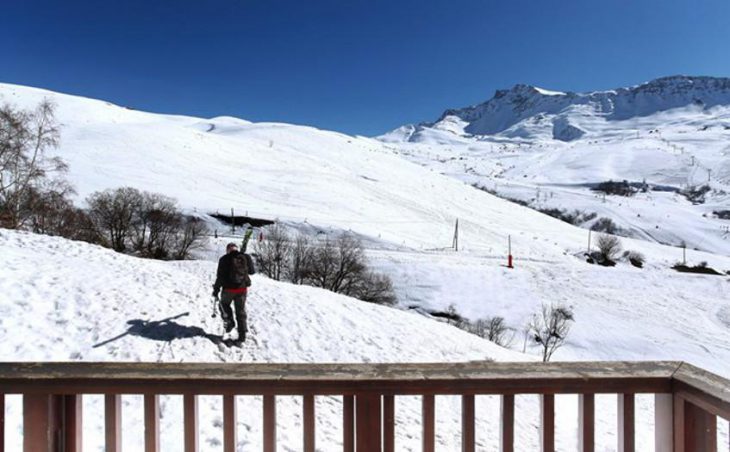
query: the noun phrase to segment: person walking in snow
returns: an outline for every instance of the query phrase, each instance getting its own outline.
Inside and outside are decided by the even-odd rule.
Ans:
[[[226,254],[219,259],[216,278],[213,288],[213,296],[218,303],[225,329],[224,340],[231,340],[230,333],[236,325],[238,336],[235,342],[239,345],[246,340],[247,326],[247,316],[245,306],[247,290],[251,285],[250,275],[255,273],[253,261],[249,255],[239,251],[238,246],[234,243],[229,243],[226,247]],[[234,321],[234,308],[235,310],[235,324]]]

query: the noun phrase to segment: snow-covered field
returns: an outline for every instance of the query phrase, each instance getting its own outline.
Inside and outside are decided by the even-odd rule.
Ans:
[[[730,271],[723,235],[713,233],[716,221],[700,214],[714,205],[693,206],[666,193],[602,203],[584,188],[560,185],[597,182],[597,178],[640,177],[643,172],[622,172],[639,168],[663,173],[671,160],[649,148],[639,162],[617,141],[593,150],[587,135],[568,143],[530,141],[524,138],[499,136],[475,140],[452,132],[465,125],[452,122],[452,131],[423,130],[436,138],[430,142],[390,142],[283,124],[256,124],[233,118],[205,119],[144,113],[99,101],[0,83],[0,101],[30,108],[46,96],[55,101],[63,132],[59,154],[70,164],[69,178],[78,190],[80,204],[91,191],[128,185],[176,197],[184,209],[200,214],[229,211],[283,221],[290,227],[311,233],[348,230],[364,238],[372,264],[393,277],[401,308],[445,309],[451,305],[468,318],[501,315],[518,331],[510,351],[415,313],[370,305],[311,288],[291,286],[256,276],[249,304],[253,340],[241,351],[218,348],[208,336],[220,334],[218,320],[210,319],[210,285],[221,238],[201,254],[207,261],[164,263],[123,256],[90,245],[0,230],[0,360],[256,361],[269,362],[523,360],[536,358],[529,344],[524,355],[522,328],[542,303],[565,303],[575,308],[576,322],[565,347],[556,352],[555,360],[616,359],[685,360],[726,376],[730,375],[730,282],[728,277],[679,274],[668,268],[681,258],[681,249],[655,243],[676,236],[699,248],[717,250],[717,254],[691,250],[687,253],[691,264],[704,261],[717,270]],[[537,184],[551,184],[542,202],[596,211],[624,219],[647,236],[623,241],[625,248],[645,253],[648,262],[641,271],[622,261],[616,268],[592,267],[579,256],[587,245],[587,231],[470,187],[474,181],[507,193],[534,193]],[[415,399],[399,404],[399,450],[418,449],[420,406]],[[459,403],[444,397],[437,405],[440,450],[456,450]],[[318,402],[318,443],[338,445],[339,404],[337,398],[320,398]],[[286,426],[279,435],[283,450],[299,450],[301,422],[298,399],[284,399],[279,411]],[[715,168],[719,178],[727,168],[719,141],[729,134],[720,127],[692,151],[698,161]],[[484,450],[494,450],[497,444],[496,399],[480,400],[479,442]],[[526,413],[518,427],[518,450],[535,450],[538,436],[534,399],[524,398],[517,407]],[[173,397],[163,399],[163,441],[168,450],[178,450],[181,401]],[[558,412],[567,427],[557,433],[559,450],[575,449],[575,398],[559,397]],[[212,398],[203,404],[202,437],[209,451],[220,447],[220,412]],[[614,450],[613,401],[606,395],[598,426],[599,450]],[[241,416],[242,447],[257,446],[260,438],[260,415]],[[640,400],[639,450],[650,449],[651,400]],[[126,429],[141,428],[140,400],[130,397],[125,405]],[[87,424],[90,451],[98,449],[100,426],[92,413]],[[651,144],[658,139],[632,131],[625,142]],[[653,183],[673,184],[685,176],[679,168]],[[459,252],[449,251],[455,220],[459,219]],[[511,239],[516,269],[505,269],[508,235]],[[258,399],[240,400],[242,412],[261,409]],[[139,435],[126,435],[129,450],[139,450]],[[98,399],[88,398],[89,413],[100,407]],[[724,207],[728,199],[718,195],[710,201]],[[10,411],[17,414],[18,400],[11,400]],[[8,427],[17,443],[18,425]]]

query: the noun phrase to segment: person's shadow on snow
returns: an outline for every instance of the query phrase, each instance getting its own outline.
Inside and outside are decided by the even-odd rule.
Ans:
[[[178,315],[157,321],[151,321],[139,319],[134,319],[127,322],[129,326],[126,332],[97,344],[93,345],[93,348],[101,347],[128,335],[137,336],[152,340],[169,342],[176,339],[181,339],[199,337],[205,338],[216,344],[223,340],[221,336],[206,333],[201,327],[182,325],[177,323],[173,320],[189,315],[189,311]]]

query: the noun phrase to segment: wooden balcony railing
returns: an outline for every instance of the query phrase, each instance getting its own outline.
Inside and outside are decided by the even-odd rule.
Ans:
[[[429,452],[435,449],[435,395],[459,395],[462,400],[462,452],[475,451],[475,395],[499,395],[501,399],[501,450],[514,450],[515,394],[538,394],[541,399],[541,451],[553,451],[555,446],[555,394],[579,394],[579,446],[585,452],[594,450],[595,394],[618,394],[617,447],[619,451],[633,451],[635,446],[635,394],[655,394],[655,442],[657,451],[717,451],[717,418],[730,419],[730,381],[687,364],[678,362],[620,362],[512,363],[473,362],[453,364],[208,364],[112,363],[0,363],[0,424],[5,424],[5,394],[23,394],[24,451],[28,452],[81,451],[81,394],[105,394],[105,438],[107,451],[115,452],[121,449],[121,394],[144,394],[145,449],[150,452],[159,450],[159,394],[183,394],[184,424],[181,428],[186,451],[198,451],[197,395],[217,395],[223,398],[224,451],[233,452],[236,446],[236,395],[263,395],[263,446],[265,452],[275,452],[277,423],[275,397],[283,395],[303,396],[303,428],[302,449],[307,452],[315,451],[315,395],[343,395],[343,449],[348,452],[393,452],[395,442],[395,395],[419,395],[422,400],[422,432],[423,450]],[[4,436],[0,432],[0,452],[5,451]]]

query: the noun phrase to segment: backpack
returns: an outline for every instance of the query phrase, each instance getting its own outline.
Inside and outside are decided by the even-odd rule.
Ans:
[[[232,255],[231,259],[230,274],[230,282],[239,287],[251,287],[251,280],[249,276],[249,268],[247,256],[243,253],[238,252]]]

